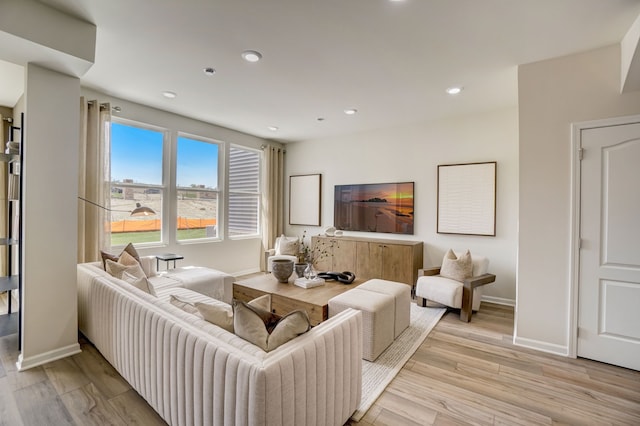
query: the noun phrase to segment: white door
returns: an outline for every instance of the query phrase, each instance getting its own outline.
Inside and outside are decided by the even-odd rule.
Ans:
[[[581,143],[583,158],[581,162],[581,182],[580,231],[581,237],[578,317],[578,337],[577,356],[584,357],[640,371],[640,123],[628,124],[582,130]]]

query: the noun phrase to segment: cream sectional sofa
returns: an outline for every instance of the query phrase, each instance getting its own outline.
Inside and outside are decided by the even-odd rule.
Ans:
[[[115,368],[168,424],[179,425],[343,425],[356,409],[361,397],[362,319],[360,311],[347,310],[268,353],[235,335],[178,308],[168,302],[170,291],[163,291],[163,296],[155,297],[111,276],[97,262],[77,265],[79,329]],[[189,290],[175,288],[178,294]]]

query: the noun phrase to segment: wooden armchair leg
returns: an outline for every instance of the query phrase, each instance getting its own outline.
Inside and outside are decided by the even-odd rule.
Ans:
[[[460,320],[466,322],[470,322],[472,314],[473,290],[472,290],[466,286],[463,286],[462,302],[462,306],[460,312]]]

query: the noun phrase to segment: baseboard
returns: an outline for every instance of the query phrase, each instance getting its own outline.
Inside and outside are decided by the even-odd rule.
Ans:
[[[569,356],[569,348],[566,346],[548,343],[531,339],[514,336],[513,343],[514,345],[528,348],[548,353],[562,356],[567,357]]]
[[[482,295],[481,301],[486,302],[514,307],[515,307],[515,300],[513,299],[502,298],[498,297]]]
[[[60,348],[31,357],[25,358],[20,354],[16,363],[18,371],[23,371],[37,366],[73,355],[77,354],[81,352],[80,345],[76,343],[65,347]]]

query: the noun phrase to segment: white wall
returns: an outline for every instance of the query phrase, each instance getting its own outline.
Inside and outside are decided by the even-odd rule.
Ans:
[[[23,183],[22,193],[23,219],[21,246],[23,263],[22,268],[23,290],[21,312],[23,322],[22,351],[18,363],[18,369],[24,369],[80,351],[77,341],[77,298],[76,293],[77,211],[76,207],[79,134],[79,103],[80,83],[79,79],[28,63],[26,68],[25,103],[25,120],[22,173]]]
[[[568,355],[570,314],[569,310],[570,236],[571,213],[570,209],[571,193],[571,123],[636,114],[640,113],[640,90],[620,95],[620,47],[616,45],[580,54],[524,65],[519,68],[520,184],[517,315],[514,341],[519,344]]]
[[[196,265],[209,267],[222,270],[233,275],[260,271],[261,243],[260,237],[234,240],[227,239],[222,241],[189,243],[167,242],[163,244],[144,247],[136,246],[141,255],[148,255],[171,252],[183,255],[186,259],[178,261],[177,265]],[[119,117],[164,128],[171,130],[171,136],[175,146],[176,131],[182,132],[257,149],[267,142],[263,139],[232,130],[128,101],[112,97],[94,90],[83,88],[81,93],[89,99],[96,99],[101,102],[110,102],[112,106],[118,106],[123,110],[112,115]],[[172,217],[170,213],[162,218],[175,224],[175,212]],[[165,267],[162,261],[160,267]]]
[[[515,290],[518,200],[518,123],[516,107],[462,118],[385,129],[342,137],[287,144],[285,157],[286,175],[322,173],[322,228],[309,228],[286,225],[286,235],[301,235],[305,228],[310,235],[318,234],[323,228],[333,224],[333,185],[342,184],[375,183],[409,181],[415,181],[415,218],[414,235],[359,233],[347,233],[353,235],[385,237],[396,239],[419,240],[425,242],[424,265],[439,265],[447,248],[467,249],[490,257],[490,272],[497,274],[496,282],[484,288],[487,299],[508,303],[515,301]],[[437,234],[436,229],[437,165],[449,164],[497,160],[497,220],[496,237]]]

